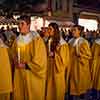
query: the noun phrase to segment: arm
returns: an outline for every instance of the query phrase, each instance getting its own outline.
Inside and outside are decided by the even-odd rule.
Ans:
[[[31,49],[31,61],[28,61],[27,64],[30,69],[36,76],[40,77],[44,77],[45,75],[47,64],[47,55],[45,46],[42,39],[39,37],[38,37],[33,40],[34,50],[32,51]],[[33,52],[34,51],[36,52]]]
[[[57,72],[61,72],[62,71],[67,67],[69,67],[69,49],[67,44],[62,45],[59,49],[59,51],[58,49],[56,53],[55,51],[55,58],[56,68]]]
[[[91,51],[89,46],[88,42],[84,41],[86,42],[84,42],[81,44],[80,45],[79,56],[80,58],[91,59],[92,57]]]

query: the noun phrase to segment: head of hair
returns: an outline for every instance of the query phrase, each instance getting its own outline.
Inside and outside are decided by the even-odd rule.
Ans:
[[[59,33],[59,28],[58,24],[52,22],[52,23],[49,24],[49,26],[50,26],[54,29],[54,33],[57,34]]]
[[[32,23],[31,22],[31,20],[30,16],[25,15],[21,15],[18,19],[19,20],[23,20],[28,24]]]
[[[80,32],[81,33],[84,29],[85,28],[79,25],[75,25],[73,26],[74,28],[77,27]]]
[[[54,23],[50,23],[49,26],[51,26],[54,30],[54,36],[52,36],[53,40],[52,44],[51,45],[51,50],[54,51],[55,51],[58,44],[59,44],[60,38],[60,33],[58,24]]]

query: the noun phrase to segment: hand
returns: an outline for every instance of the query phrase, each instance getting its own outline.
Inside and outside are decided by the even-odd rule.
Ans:
[[[54,52],[50,52],[49,55],[49,57],[54,57]]]
[[[25,68],[26,62],[25,61],[21,61],[19,62],[17,57],[15,57],[14,60],[14,65],[18,68]]]
[[[26,66],[25,65],[27,64],[23,63],[19,63],[17,66],[17,68],[22,68],[23,70]]]

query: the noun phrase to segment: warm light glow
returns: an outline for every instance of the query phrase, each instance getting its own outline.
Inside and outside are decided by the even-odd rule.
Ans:
[[[20,63],[20,58],[21,60],[20,55],[20,48],[18,46],[18,63]]]
[[[42,17],[33,16],[32,18],[31,16],[31,25],[30,30],[34,31],[41,30],[41,27],[43,27],[43,22],[44,24],[43,20],[44,21]],[[47,27],[49,23],[46,19],[45,22],[45,27]]]
[[[45,27],[49,27],[47,26],[51,23],[47,20],[45,20]]]
[[[31,31],[37,31],[37,30],[41,30],[41,27],[48,27],[49,24],[50,22],[48,20],[43,20],[43,18],[42,17],[34,16],[31,17],[31,26],[30,26],[30,29]],[[17,31],[19,31],[19,29],[18,29],[18,25],[14,25],[14,24],[9,25],[10,26],[10,28],[17,28]],[[6,24],[3,25],[3,24],[0,25],[0,29],[1,29],[1,27],[4,27],[4,29],[6,30],[7,25]],[[13,16],[17,20],[18,17],[19,17],[19,15],[18,16]],[[46,21],[44,22],[44,21]],[[45,24],[44,24],[45,23]]]
[[[14,15],[13,17],[16,21],[17,19],[18,18],[20,17],[20,15]]]
[[[91,30],[97,30],[97,26],[98,24],[96,20],[88,19],[79,19],[79,25],[85,26],[84,27],[85,31],[86,29]]]

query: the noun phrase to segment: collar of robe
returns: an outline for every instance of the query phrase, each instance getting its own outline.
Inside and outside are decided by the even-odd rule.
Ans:
[[[77,38],[73,38],[68,42],[74,47],[77,45],[81,45],[79,44],[83,43],[84,39],[83,37],[79,37]]]
[[[76,38],[74,43],[73,46],[76,46],[78,43],[80,39],[80,37]]]
[[[20,34],[18,38],[17,37],[17,42],[18,46],[22,46],[26,44],[28,44],[32,41],[34,37],[39,36],[38,33],[34,32],[29,32],[29,33],[24,36],[25,35]]]
[[[67,43],[66,42],[61,36],[60,39],[59,45],[63,45]]]
[[[100,45],[100,39],[96,39],[95,42]]]

